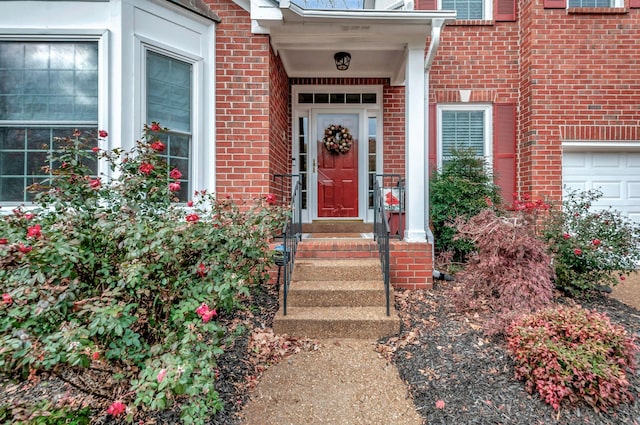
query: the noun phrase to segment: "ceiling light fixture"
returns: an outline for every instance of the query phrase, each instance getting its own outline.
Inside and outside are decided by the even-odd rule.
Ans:
[[[339,71],[344,71],[348,70],[350,63],[351,57],[350,53],[344,52],[338,52],[334,54],[334,58],[336,66]]]

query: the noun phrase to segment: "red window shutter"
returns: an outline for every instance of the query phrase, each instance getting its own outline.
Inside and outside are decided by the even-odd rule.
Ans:
[[[437,166],[437,127],[436,108],[436,104],[430,102],[428,110],[428,154],[428,160],[430,173],[432,173],[436,170]]]
[[[437,10],[437,0],[415,0],[414,9],[417,10]]]
[[[501,193],[504,204],[508,206],[513,204],[514,199],[513,195],[516,190],[516,105],[513,103],[505,103],[503,104],[494,104],[494,128],[493,153],[494,181],[501,189]]]
[[[565,9],[566,7],[566,0],[543,0],[543,4],[544,8],[551,9]]]
[[[516,0],[495,0],[495,11],[496,9],[495,21],[516,21]]]
[[[630,0],[629,3],[629,7],[632,8],[640,8],[640,0]]]

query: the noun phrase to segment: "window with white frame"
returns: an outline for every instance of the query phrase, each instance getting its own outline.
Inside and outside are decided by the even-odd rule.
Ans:
[[[162,154],[168,163],[167,176],[172,169],[176,168],[183,174],[180,179],[181,189],[177,194],[180,200],[184,201],[189,199],[191,178],[190,178],[192,147],[192,84],[193,64],[150,50],[146,50],[146,101],[147,123],[156,122],[169,129],[169,133],[163,133],[160,137],[166,145],[166,149]]]
[[[456,10],[456,19],[463,20],[488,20],[492,19],[492,0],[440,0],[440,10]]]
[[[623,2],[618,0],[568,0],[568,8],[587,8],[602,7],[606,8],[613,7],[623,7]]]
[[[75,129],[95,135],[98,123],[98,40],[0,40],[0,202],[26,202],[31,200],[32,194],[27,193],[26,188],[50,177],[43,167],[48,165],[48,155],[60,148],[57,138],[71,137]],[[97,174],[97,162],[88,164]],[[87,138],[95,145],[96,137]]]
[[[491,163],[492,149],[492,133],[491,129],[492,117],[492,109],[490,105],[439,105],[438,112],[439,167],[451,159],[454,153],[461,150],[474,152],[479,157],[483,157]]]

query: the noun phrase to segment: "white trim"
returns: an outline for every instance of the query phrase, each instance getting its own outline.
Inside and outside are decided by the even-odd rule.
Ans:
[[[382,156],[383,142],[382,126],[383,120],[383,85],[357,85],[353,86],[339,85],[293,85],[292,90],[292,159],[296,159],[292,169],[292,175],[300,172],[300,156],[298,139],[300,132],[298,121],[302,117],[307,117],[309,126],[308,130],[307,175],[307,209],[303,211],[303,222],[309,222],[318,218],[317,205],[317,172],[313,174],[313,160],[317,161],[317,152],[314,142],[317,138],[316,118],[318,114],[335,112],[337,114],[357,114],[359,126],[358,131],[359,144],[358,157],[358,219],[362,219],[366,222],[372,220],[368,207],[368,118],[377,117],[376,172],[381,173],[383,169],[383,160]],[[342,104],[298,103],[298,97],[299,93],[376,93],[376,103]]]
[[[613,0],[613,5],[608,6],[606,7],[617,8],[623,8],[624,6],[624,0]],[[570,6],[570,1],[568,0],[566,3],[566,9],[580,9],[584,7],[576,6]],[[587,7],[589,6],[584,6]]]
[[[636,151],[640,150],[640,141],[620,142],[622,141],[567,141],[562,143],[563,152],[595,151]]]
[[[493,161],[493,108],[492,104],[470,103],[472,104],[437,104],[437,161],[438,168],[441,168],[443,163],[442,156],[442,111],[481,111],[485,112],[484,117],[484,158],[489,169],[492,169]]]
[[[482,18],[468,18],[464,20],[494,20],[493,11],[493,0],[483,0],[483,14]],[[442,10],[442,0],[438,0],[437,3],[438,10]],[[463,19],[457,17],[455,19]]]

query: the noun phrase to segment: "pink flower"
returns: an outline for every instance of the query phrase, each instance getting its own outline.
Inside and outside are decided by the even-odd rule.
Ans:
[[[3,303],[7,305],[11,305],[13,302],[11,295],[7,293],[4,293],[2,296]]]
[[[96,153],[100,151],[100,148],[96,146],[92,148],[92,150],[95,154]]]
[[[564,239],[566,240],[570,239],[571,236],[567,233],[564,233],[563,236]]]
[[[574,254],[578,256],[580,256],[582,254],[582,250],[578,248],[574,249]]]
[[[6,245],[8,243],[8,239],[6,238],[0,238],[0,245]]]
[[[169,183],[169,190],[173,192],[175,192],[180,191],[181,187],[179,182],[171,182],[173,183]]]
[[[597,246],[601,244],[601,241],[598,239],[593,239],[592,242],[593,245],[597,247]]]
[[[42,236],[41,230],[41,226],[37,223],[36,225],[28,227],[27,232],[27,238],[31,238],[33,237],[38,238]]]
[[[20,243],[18,247],[19,251],[23,253],[27,253],[31,251],[32,249],[32,247],[30,246],[26,246],[22,243]]]
[[[98,177],[98,179],[93,179],[89,181],[89,186],[93,189],[97,189],[101,187],[101,181]]]
[[[215,317],[217,314],[215,310],[210,310],[201,316],[204,323],[206,323],[211,320],[211,318]]]
[[[151,131],[160,131],[161,129],[161,128],[160,124],[156,122],[152,122],[152,123],[150,127]]]
[[[176,168],[175,168],[171,170],[169,174],[170,178],[177,180],[181,178],[183,176],[181,172]]]
[[[35,217],[35,214],[31,213],[26,213],[25,212],[24,217],[26,220],[30,220]]]
[[[161,369],[158,374],[157,377],[157,382],[160,383],[162,382],[165,377],[167,373],[167,370],[165,369]]]
[[[155,167],[151,164],[147,163],[142,163],[138,168],[141,173],[147,175],[149,175],[152,171],[154,168]]]
[[[270,205],[272,205],[276,203],[276,197],[275,195],[270,193],[266,195],[266,202]]]
[[[196,222],[200,219],[198,215],[196,214],[188,214],[186,217],[186,221],[189,222]]]
[[[436,409],[444,409],[445,407],[445,403],[444,401],[440,399],[441,400],[437,400],[435,404]]]
[[[74,138],[75,137],[79,137],[81,134],[80,130],[76,129],[75,129],[73,133]]]
[[[118,401],[117,401],[112,404],[111,404],[107,410],[107,414],[114,416],[114,417],[120,415],[125,412],[126,408],[126,405]]]
[[[194,201],[190,200],[187,202],[187,206],[189,207],[193,207],[193,202]]]
[[[104,130],[99,130],[99,134],[98,132],[100,138],[104,138],[108,137],[108,132]]]
[[[165,150],[166,146],[161,141],[157,140],[151,144],[151,148],[156,151],[158,152],[162,152]]]
[[[209,312],[209,308],[207,304],[203,302],[199,307],[195,310],[198,315],[201,316],[207,312],[208,310]]]

